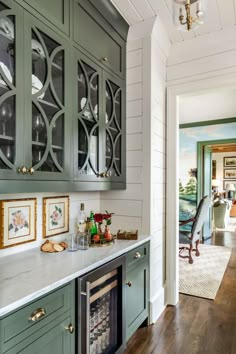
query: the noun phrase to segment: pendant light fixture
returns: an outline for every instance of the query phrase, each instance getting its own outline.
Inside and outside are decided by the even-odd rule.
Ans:
[[[206,6],[207,0],[173,0],[173,17],[174,23],[177,28],[182,31],[190,31],[191,29],[195,29],[200,25],[204,23],[204,20],[206,12]]]

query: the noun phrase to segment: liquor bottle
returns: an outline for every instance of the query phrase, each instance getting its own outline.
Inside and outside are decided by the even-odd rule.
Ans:
[[[86,230],[86,220],[87,220],[85,211],[84,210],[84,203],[81,203],[80,206],[80,210],[78,214],[77,225],[78,229],[78,233],[80,234],[84,234]]]
[[[94,213],[92,210],[90,213],[90,233],[92,237],[94,235],[97,234],[97,228],[94,218]]]

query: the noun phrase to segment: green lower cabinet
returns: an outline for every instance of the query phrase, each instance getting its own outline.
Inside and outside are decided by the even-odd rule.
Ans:
[[[36,300],[0,319],[0,354],[10,354],[75,354],[75,293],[74,282],[72,282]]]
[[[67,317],[57,323],[53,324],[53,328],[47,331],[43,330],[36,334],[38,338],[28,345],[22,349],[18,349],[18,346],[13,348],[5,354],[48,354],[74,354],[74,342],[75,338],[73,333],[72,335],[67,328],[70,323],[70,317]]]
[[[131,336],[138,328],[148,317],[148,308],[149,286],[149,263],[146,261],[140,263],[134,268],[126,273],[126,339],[128,340]]]

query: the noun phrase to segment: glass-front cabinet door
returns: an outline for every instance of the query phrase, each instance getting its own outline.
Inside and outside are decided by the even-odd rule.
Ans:
[[[74,131],[75,140],[74,145],[75,152],[74,161],[75,180],[96,181],[98,180],[101,168],[101,151],[102,145],[101,141],[102,137],[101,124],[101,92],[102,88],[101,69],[87,57],[76,50],[75,61],[76,75],[74,105],[75,108]]]
[[[75,61],[74,66],[77,72],[77,76],[75,82],[75,95],[74,99],[75,105],[74,134],[75,138],[74,145],[75,153],[74,168],[75,180],[85,181],[106,182],[125,182],[125,96],[124,81],[121,80],[109,74],[98,65],[80,52],[76,51]]]
[[[18,169],[23,163],[23,107],[22,96],[23,74],[23,70],[20,70],[20,66],[23,62],[22,34],[21,27],[21,23],[23,16],[23,10],[13,1],[0,1],[0,179],[11,179],[22,178],[24,175],[16,173]]]
[[[112,181],[123,182],[125,181],[125,156],[126,152],[125,147],[126,142],[125,137],[125,91],[124,82],[108,74],[104,70],[103,77],[103,83],[105,95],[104,99],[105,101],[105,165],[104,172],[106,178]]]
[[[65,68],[72,66],[68,63],[66,42],[60,37],[32,17],[26,18],[25,30],[26,52],[28,55],[25,61],[27,70],[26,72],[30,73],[26,79],[26,111],[28,115],[26,125],[27,138],[28,147],[26,151],[26,157],[28,172],[27,176],[35,175],[35,179],[69,179],[70,165],[70,117],[68,108],[70,91],[68,88],[68,79]]]

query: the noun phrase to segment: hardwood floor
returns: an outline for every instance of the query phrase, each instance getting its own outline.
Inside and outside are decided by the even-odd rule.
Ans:
[[[213,244],[233,247],[232,254],[219,290],[214,301],[180,294],[180,301],[176,307],[168,306],[155,324],[144,328],[140,328],[133,336],[128,343],[127,349],[124,354],[226,354],[236,354],[236,233],[224,232],[216,232],[212,239]]]

